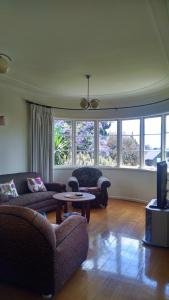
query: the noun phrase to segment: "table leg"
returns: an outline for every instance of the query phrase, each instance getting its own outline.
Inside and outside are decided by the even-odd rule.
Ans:
[[[87,201],[86,204],[86,217],[88,224],[90,220],[90,201]]]
[[[56,223],[59,224],[62,222],[61,213],[61,206],[60,201],[57,202],[56,213]]]
[[[86,215],[86,204],[87,203],[83,202],[81,204],[81,214],[84,218]]]
[[[64,213],[67,213],[68,211],[68,206],[66,201],[64,204]]]

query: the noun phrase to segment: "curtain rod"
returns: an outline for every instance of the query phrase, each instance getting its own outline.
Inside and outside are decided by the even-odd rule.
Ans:
[[[111,110],[117,110],[133,108],[144,107],[153,105],[166,102],[169,101],[169,98],[165,99],[157,101],[144,104],[136,105],[127,106],[115,107],[101,108],[93,109],[89,109],[89,111],[94,111]],[[50,106],[41,104],[25,99],[26,103],[31,104],[32,104],[48,108],[52,108],[60,110],[64,110],[77,111],[83,111],[86,109],[78,108],[72,108],[64,107]]]

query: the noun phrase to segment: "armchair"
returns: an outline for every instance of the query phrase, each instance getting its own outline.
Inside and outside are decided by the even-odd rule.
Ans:
[[[68,181],[68,185],[72,190],[74,192],[87,192],[91,193],[95,195],[96,199],[95,201],[92,201],[91,206],[94,207],[106,207],[107,205],[108,199],[108,195],[107,188],[110,187],[111,183],[110,182],[106,177],[102,176],[102,172],[98,169],[90,167],[83,167],[74,170],[71,177],[70,177]],[[80,203],[76,202],[78,203],[74,203],[74,206],[79,207],[80,207]]]
[[[4,282],[13,284],[33,290],[44,295],[53,295],[59,291],[64,284],[72,275],[86,258],[88,249],[88,237],[85,218],[78,216],[72,216],[67,219],[60,225],[51,225],[48,220],[37,212],[31,209],[23,207],[2,205],[0,209],[0,282]]]

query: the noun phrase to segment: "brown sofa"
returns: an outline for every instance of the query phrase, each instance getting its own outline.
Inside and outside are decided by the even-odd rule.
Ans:
[[[15,179],[14,180],[19,197],[13,198],[1,195],[0,196],[0,205],[10,205],[25,206],[39,211],[43,211],[46,212],[51,210],[56,209],[56,200],[52,197],[55,193],[64,192],[66,191],[66,187],[65,184],[53,183],[45,183],[47,190],[46,192],[41,192],[31,193],[28,188],[26,179],[29,177],[34,178],[39,176],[39,174],[35,172],[25,172],[23,173],[18,173],[12,174],[0,175],[0,183],[8,182],[13,179]]]
[[[37,212],[28,208],[12,206],[0,206],[0,282],[4,282],[17,285],[29,289],[33,290],[41,294],[49,295],[49,294],[53,295],[59,291],[64,284],[72,275],[86,258],[88,249],[88,236],[86,226],[86,219],[80,216],[72,216],[67,219],[60,225],[51,225],[47,219]]]

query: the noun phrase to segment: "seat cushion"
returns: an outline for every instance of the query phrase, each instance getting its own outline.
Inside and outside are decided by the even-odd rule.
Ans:
[[[100,193],[100,189],[97,187],[79,187],[79,191],[81,192],[85,192],[90,193],[96,195],[98,195]]]
[[[53,196],[56,192],[50,191],[45,192],[29,193],[18,196],[20,197],[13,198],[9,200],[9,204],[23,206],[28,206],[34,203],[35,203],[47,200],[52,198]]]

